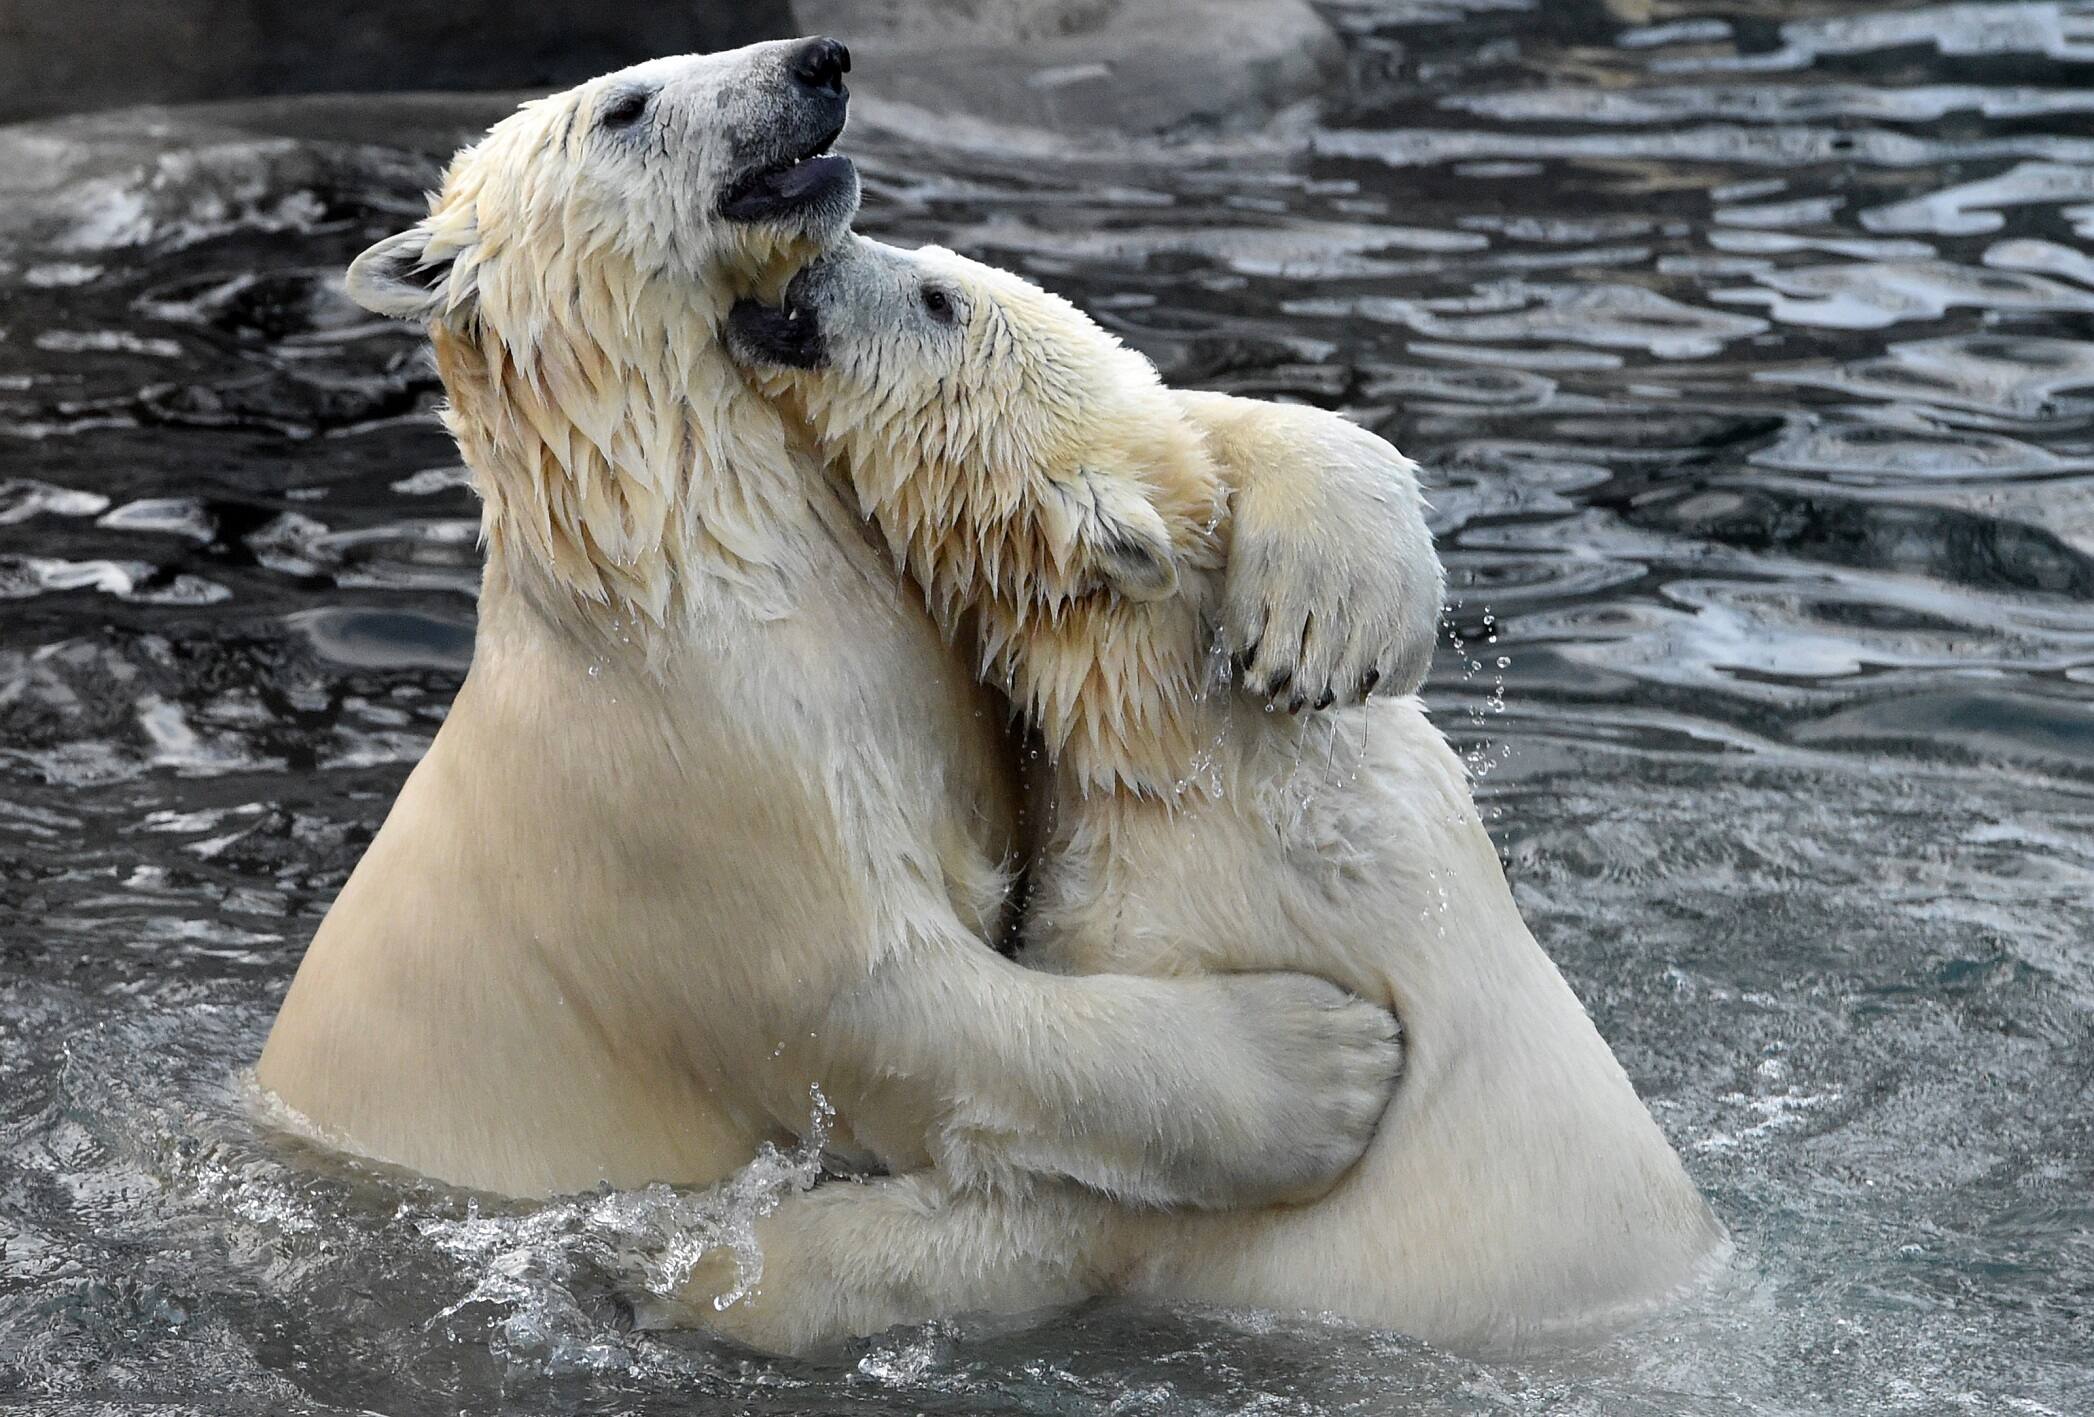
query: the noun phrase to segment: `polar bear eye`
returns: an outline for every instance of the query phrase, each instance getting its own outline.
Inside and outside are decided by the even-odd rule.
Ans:
[[[628,127],[639,119],[645,113],[652,95],[648,91],[632,90],[621,94],[609,101],[601,111],[599,120],[602,127],[612,129]]]
[[[951,299],[946,292],[935,286],[926,285],[920,289],[920,298],[926,312],[935,320],[941,323],[950,324],[954,318],[954,309]]]

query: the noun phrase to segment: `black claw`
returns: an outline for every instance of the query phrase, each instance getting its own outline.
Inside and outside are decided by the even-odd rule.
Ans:
[[[1382,675],[1378,668],[1371,668],[1364,673],[1362,680],[1362,690],[1364,694],[1371,694],[1376,685],[1380,682]]]
[[[1335,692],[1327,687],[1313,706],[1319,711],[1329,708],[1335,701]]]
[[[1281,669],[1275,673],[1268,683],[1266,690],[1267,696],[1276,699],[1281,692],[1291,683],[1292,677],[1291,670]]]
[[[1288,713],[1297,715],[1307,702],[1305,694],[1298,692],[1292,696],[1288,706]]]

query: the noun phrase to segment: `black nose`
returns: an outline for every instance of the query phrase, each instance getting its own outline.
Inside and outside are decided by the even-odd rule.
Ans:
[[[843,91],[843,75],[849,72],[851,65],[849,50],[840,41],[823,37],[810,40],[794,57],[791,64],[791,72],[798,81],[813,89],[840,95]]]

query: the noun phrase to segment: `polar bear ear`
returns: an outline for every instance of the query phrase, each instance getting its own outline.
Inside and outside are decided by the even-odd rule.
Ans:
[[[442,255],[431,251],[431,231],[425,222],[404,232],[385,238],[363,252],[349,265],[345,290],[356,303],[375,314],[420,323],[443,317],[450,309],[455,250]]]
[[[1072,479],[1054,481],[1045,521],[1056,561],[1079,582],[1104,587],[1135,600],[1159,600],[1172,594],[1178,585],[1178,569],[1169,529],[1136,480],[1083,466]]]

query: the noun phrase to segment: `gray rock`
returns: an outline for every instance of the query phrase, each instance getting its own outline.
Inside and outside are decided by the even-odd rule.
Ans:
[[[657,55],[712,50],[795,33],[788,0],[591,0],[585,4],[548,5],[487,0],[239,0],[239,4],[205,0],[0,0],[0,121],[109,107],[314,92],[554,88]]]
[[[1261,126],[1280,109],[1327,90],[1343,58],[1336,33],[1304,0],[795,0],[794,13],[804,32],[833,34],[853,48],[852,87],[866,97],[935,114],[960,114],[1001,124],[1071,132],[1241,131]]]
[[[854,49],[853,85],[874,112],[957,117],[1065,133],[1235,132],[1259,127],[1286,106],[1326,91],[1342,59],[1335,33],[1304,0],[791,0],[605,0],[559,7],[469,0],[366,0],[349,7],[302,0],[81,0],[64,7],[33,0],[0,0],[0,121],[87,110],[313,93],[544,90],[655,55],[727,47],[793,33],[832,33]]]

